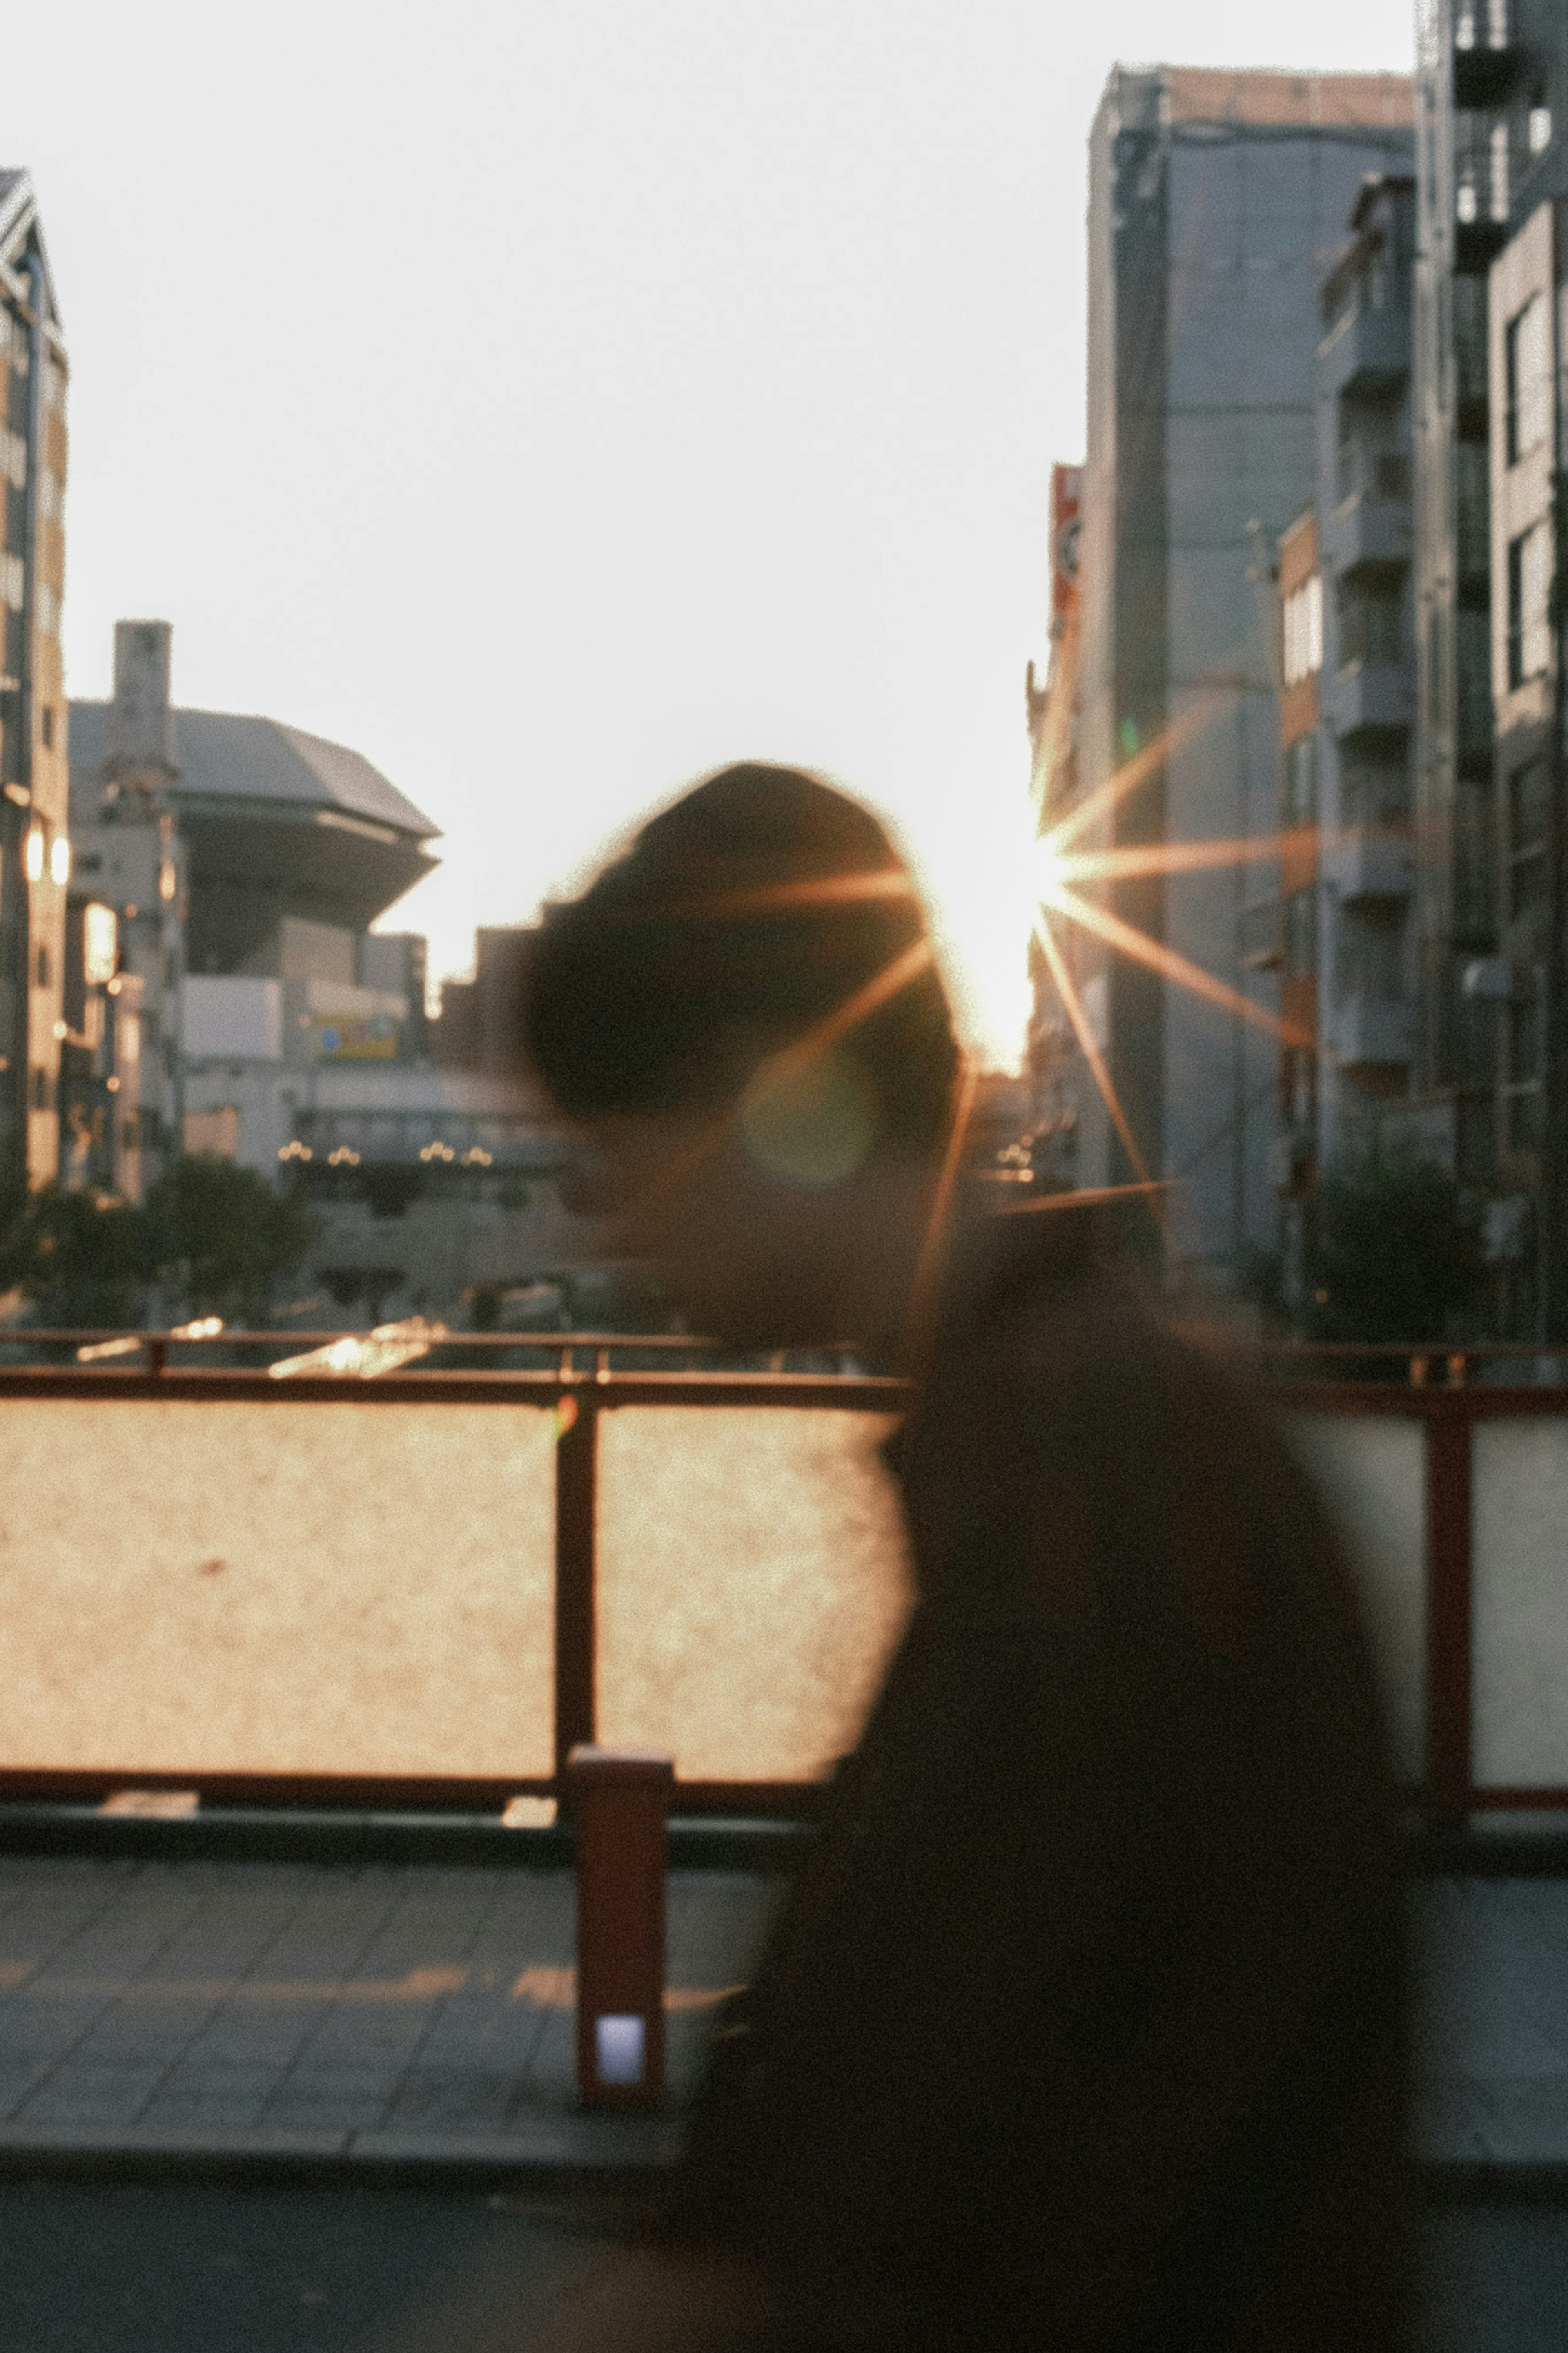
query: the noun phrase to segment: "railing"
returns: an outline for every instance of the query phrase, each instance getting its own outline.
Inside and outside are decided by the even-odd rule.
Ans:
[[[198,1790],[206,1801],[500,1811],[514,1798],[556,1795],[566,1754],[580,1742],[654,1750],[675,1757],[679,1810],[798,1812],[847,1746],[909,1606],[900,1518],[877,1447],[904,1402],[895,1381],[792,1372],[616,1369],[616,1351],[669,1359],[701,1344],[586,1335],[455,1335],[476,1357],[527,1345],[552,1356],[541,1370],[414,1366],[369,1380],[179,1363],[199,1346],[154,1334],[140,1356],[0,1370],[0,1796],[104,1800],[124,1788]],[[1260,1352],[1286,1428],[1328,1500],[1364,1581],[1403,1774],[1434,1817],[1568,1801],[1568,1366],[1540,1350],[1321,1347]],[[300,1352],[300,1335],[224,1335],[226,1347]]]

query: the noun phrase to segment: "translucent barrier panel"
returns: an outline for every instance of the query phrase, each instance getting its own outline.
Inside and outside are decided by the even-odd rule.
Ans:
[[[1420,1420],[1395,1417],[1291,1414],[1285,1419],[1287,1436],[1329,1510],[1362,1585],[1369,1627],[1379,1654],[1396,1769],[1405,1779],[1417,1782],[1424,1775],[1426,1610],[1426,1434]]]
[[[1473,1430],[1474,1527],[1473,1640],[1474,1678],[1473,1771],[1477,1784],[1537,1786],[1568,1783],[1568,1419],[1530,1417],[1513,1420],[1479,1420]]]
[[[683,1779],[751,1779],[817,1778],[854,1744],[866,1706],[909,1609],[902,1523],[893,1486],[875,1451],[892,1425],[889,1418],[844,1410],[739,1407],[617,1409],[601,1416],[599,1430],[596,1676],[598,1738],[606,1744],[647,1746],[671,1755]]]
[[[549,1772],[552,1748],[553,1421],[541,1409],[395,1402],[14,1399],[0,1405],[0,1765],[42,1767],[481,1775]]]

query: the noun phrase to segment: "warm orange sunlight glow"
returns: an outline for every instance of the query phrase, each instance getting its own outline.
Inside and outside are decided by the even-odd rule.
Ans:
[[[1311,1048],[1316,1042],[1310,1032],[1288,1023],[1174,952],[1102,908],[1097,907],[1065,887],[1058,887],[1050,902],[1054,909],[1166,978],[1287,1044]]]
[[[1153,1182],[1110,1076],[1076,987],[1043,912],[1037,923],[1036,934],[1072,1029],[1119,1136],[1140,1182],[1147,1186]]]

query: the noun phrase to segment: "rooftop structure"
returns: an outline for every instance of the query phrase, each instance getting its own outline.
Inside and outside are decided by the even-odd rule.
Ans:
[[[219,973],[264,968],[280,921],[290,915],[353,933],[363,931],[436,863],[427,847],[438,829],[361,754],[268,718],[178,709],[170,711],[173,772],[166,784],[166,801],[186,846],[189,896],[186,949],[190,971]],[[72,821],[110,812],[121,792],[108,702],[76,702],[71,704]]]

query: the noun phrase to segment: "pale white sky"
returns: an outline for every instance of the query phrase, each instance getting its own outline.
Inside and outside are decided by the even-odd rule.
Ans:
[[[607,834],[703,768],[749,755],[816,765],[894,816],[929,885],[970,1029],[997,1052],[1016,1050],[1025,1000],[1023,668],[1044,640],[1047,467],[1083,449],[1085,135],[1115,59],[1409,69],[1412,0],[60,0],[9,22],[0,96],[0,163],[28,165],[38,187],[73,366],[65,641],[70,692],[106,693],[116,617],[171,619],[179,702],[268,713],[363,751],[444,829],[443,865],[389,920],[430,933],[435,971],[462,968],[475,923],[519,921],[588,871]]]

